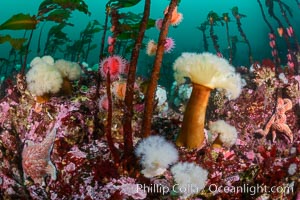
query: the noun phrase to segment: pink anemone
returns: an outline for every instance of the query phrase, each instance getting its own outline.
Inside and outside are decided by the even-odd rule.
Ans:
[[[100,66],[101,73],[104,78],[107,78],[108,71],[109,72],[111,81],[112,80],[116,80],[119,76],[119,75],[123,70],[126,64],[126,61],[122,58],[120,56],[115,55],[111,56],[110,56],[101,61]]]

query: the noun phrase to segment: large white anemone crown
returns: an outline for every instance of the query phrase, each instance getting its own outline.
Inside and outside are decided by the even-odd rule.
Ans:
[[[188,78],[194,83],[202,85],[212,89],[218,88],[226,90],[229,98],[234,99],[240,95],[242,87],[242,83],[241,78],[239,74],[235,72],[235,68],[225,59],[210,53],[206,52],[204,53],[184,53],[178,58],[176,60],[173,66],[174,71],[175,71],[174,75],[175,79],[178,83],[183,83],[185,80],[185,78]]]

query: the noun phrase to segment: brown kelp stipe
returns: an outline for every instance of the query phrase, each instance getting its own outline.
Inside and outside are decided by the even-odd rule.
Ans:
[[[108,146],[110,150],[113,160],[115,165],[118,165],[120,162],[120,156],[118,150],[114,145],[114,143],[112,135],[112,104],[111,85],[110,72],[109,69],[107,73],[106,86],[106,92],[108,100],[108,107],[107,118],[106,131],[106,135]]]
[[[205,138],[204,133],[204,127],[206,110],[208,103],[210,93],[212,89],[205,86],[199,84],[193,83],[193,88],[192,93],[186,108],[185,112],[182,126],[181,131],[175,143],[179,146],[185,146],[189,148],[200,148],[203,143]]]
[[[161,31],[159,36],[157,49],[155,58],[151,75],[150,81],[148,86],[147,93],[145,100],[145,107],[143,120],[142,125],[143,137],[147,137],[151,135],[152,115],[153,115],[154,105],[155,94],[158,83],[160,73],[161,65],[164,53],[164,49],[165,41],[167,37],[171,18],[172,14],[178,3],[178,0],[171,0],[168,9],[168,11],[163,20],[162,25]]]
[[[139,32],[132,51],[127,80],[126,87],[126,92],[124,102],[124,116],[123,120],[124,140],[124,156],[125,160],[129,158],[132,155],[133,151],[133,134],[132,127],[133,111],[134,89],[134,85],[136,77],[136,74],[138,59],[140,52],[143,40],[147,26],[150,14],[150,10],[151,0],[146,0],[145,3],[144,8],[144,12],[143,17],[140,23]]]

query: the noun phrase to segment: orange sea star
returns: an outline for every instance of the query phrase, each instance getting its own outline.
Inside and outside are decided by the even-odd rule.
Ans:
[[[274,142],[276,138],[276,131],[281,132],[286,135],[289,139],[292,144],[293,140],[293,135],[291,130],[287,124],[286,123],[286,116],[285,112],[291,109],[292,107],[292,102],[290,99],[286,98],[282,99],[280,96],[277,100],[277,104],[275,112],[271,117],[264,129],[260,129],[255,131],[255,132],[265,136],[270,132],[271,129],[272,133],[272,141]]]
[[[25,141],[25,145],[23,149],[22,156],[22,166],[24,171],[24,175],[25,179],[28,176],[32,178],[35,184],[40,184],[44,186],[45,185],[44,178],[47,175],[51,175],[51,179],[56,180],[56,169],[50,159],[50,154],[52,149],[56,134],[56,128],[53,128],[51,131],[41,143],[35,143],[29,140]]]

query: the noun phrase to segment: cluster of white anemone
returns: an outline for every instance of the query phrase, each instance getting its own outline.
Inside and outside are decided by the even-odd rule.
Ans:
[[[171,172],[176,182],[178,187],[176,189],[181,197],[186,198],[198,193],[205,187],[208,175],[208,171],[197,165],[195,163],[183,162],[176,163],[178,160],[178,152],[174,145],[166,140],[161,136],[149,136],[138,143],[136,147],[135,152],[136,156],[140,158],[140,162],[143,168],[142,173],[144,176],[150,178],[161,175],[172,165]],[[184,188],[187,188],[191,185],[198,190],[184,190]]]
[[[81,71],[80,66],[76,63],[63,60],[57,60],[56,63],[51,56],[44,56],[42,57],[36,57],[31,61],[30,65],[30,69],[26,75],[26,80],[28,89],[33,95],[40,96],[51,93],[53,94],[57,93],[61,89],[64,78],[71,80],[75,80],[79,78]]]
[[[143,139],[137,146],[135,150],[135,154],[142,159],[140,161],[144,169],[142,171],[145,177],[152,177],[160,175],[164,173],[169,166],[170,165],[178,161],[178,154],[177,150],[174,145],[165,140],[163,137],[159,136],[150,136],[150,137]]]

